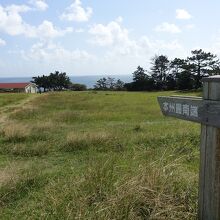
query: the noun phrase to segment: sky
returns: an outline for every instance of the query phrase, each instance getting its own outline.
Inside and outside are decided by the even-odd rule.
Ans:
[[[171,60],[175,57],[186,58],[192,50],[201,48],[206,51],[211,52],[220,56],[220,12],[219,14],[220,1],[214,0],[135,0],[64,0],[60,1],[50,0],[0,0],[0,77],[25,77],[48,74],[57,70],[65,72],[69,75],[79,76],[92,75],[116,75],[131,74],[140,65],[146,69],[150,68],[151,58],[157,55],[167,55]]]

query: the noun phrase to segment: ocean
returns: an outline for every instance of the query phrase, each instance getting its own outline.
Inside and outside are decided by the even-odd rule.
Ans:
[[[71,82],[76,83],[84,84],[88,87],[86,88],[93,88],[96,83],[100,78],[107,77],[115,78],[116,80],[119,79],[126,83],[131,82],[132,80],[132,75],[96,75],[91,76],[91,75],[89,76],[69,76],[71,80]],[[29,82],[32,80],[32,77],[15,77],[1,78],[0,76],[0,83],[4,83]]]

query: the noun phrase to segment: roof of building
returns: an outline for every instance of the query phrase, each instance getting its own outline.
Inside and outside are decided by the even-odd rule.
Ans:
[[[30,84],[33,84],[29,82],[25,83],[0,83],[0,89],[23,89]]]

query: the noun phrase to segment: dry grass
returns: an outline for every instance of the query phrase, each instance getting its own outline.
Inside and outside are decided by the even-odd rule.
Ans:
[[[38,122],[35,124],[35,128],[40,131],[47,131],[55,127],[57,125],[52,121],[46,121],[44,122]]]
[[[18,176],[18,167],[16,163],[11,163],[11,164],[5,167],[0,169],[0,187],[1,187],[8,184],[9,182],[13,182],[15,183],[19,179]]]
[[[114,217],[118,215],[122,214],[123,210],[128,210],[123,213],[125,219],[186,219],[191,219],[196,217],[191,214],[196,211],[196,205],[193,207],[187,207],[187,205],[192,198],[196,199],[197,195],[197,191],[192,186],[192,182],[187,182],[187,180],[178,175],[179,168],[175,165],[170,168],[150,166],[146,167],[142,167],[137,171],[138,175],[126,180],[125,182],[117,187],[116,193],[113,197],[109,199],[108,203],[112,206],[111,210],[114,214]],[[174,182],[180,186],[175,188],[173,185]],[[196,183],[195,179],[193,183]],[[116,210],[115,214],[113,210]]]
[[[80,112],[68,111],[60,111],[62,112],[55,113],[56,120],[59,122],[62,122],[71,123],[77,120],[78,121],[80,121],[82,118],[82,116]]]
[[[2,152],[12,155],[16,156],[29,157],[40,157],[45,155],[48,154],[49,150],[49,147],[46,142],[42,141],[38,141],[33,145],[22,143],[17,143],[10,146],[7,146],[2,149]]]
[[[17,141],[22,141],[26,139],[26,138],[30,136],[32,128],[30,125],[25,124],[14,121],[9,121],[7,122],[6,122],[4,127],[2,128],[1,132],[3,135],[5,139],[5,140],[10,141],[16,142]]]
[[[119,141],[118,138],[107,132],[103,131],[99,132],[98,131],[96,132],[83,132],[85,133],[71,132],[69,133],[66,138],[66,142],[64,146],[65,151],[70,151],[85,150],[89,148],[91,149],[95,149],[100,151],[111,150],[122,150],[122,145]]]
[[[40,212],[46,219],[47,213],[47,209],[49,206],[54,218],[59,219],[63,218],[66,219],[70,218],[75,219],[95,219],[99,220],[106,219],[153,220],[165,219],[169,220],[184,219],[196,219],[196,213],[197,207],[195,202],[197,197],[197,191],[195,186],[197,185],[197,176],[190,173],[191,177],[181,175],[181,158],[175,160],[170,163],[166,163],[167,157],[160,162],[156,161],[145,166],[140,166],[134,170],[128,171],[124,170],[118,163],[118,159],[108,156],[109,158],[97,159],[89,162],[90,166],[82,174],[82,178],[76,177],[73,173],[67,176],[65,180],[59,178],[50,182],[46,187],[44,193],[45,197],[41,201]],[[137,158],[131,158],[131,163],[132,161]],[[124,171],[122,176],[122,170]]]
[[[28,196],[31,191],[31,190],[35,190],[38,189],[44,185],[48,180],[45,177],[44,179],[40,177],[41,171],[40,169],[33,166],[32,167],[30,163],[24,163],[20,164],[17,164],[17,166],[9,177],[5,180],[3,185],[0,188],[0,214],[2,209],[3,208],[11,205],[17,201],[21,200]],[[11,219],[22,219],[17,217],[17,213],[16,216],[8,218]],[[5,167],[6,171],[9,169]]]

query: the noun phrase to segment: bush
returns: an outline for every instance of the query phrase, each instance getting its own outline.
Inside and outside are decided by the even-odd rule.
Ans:
[[[72,83],[71,85],[70,83],[69,89],[73,91],[86,91],[87,89],[86,85],[82,84],[76,84]]]

